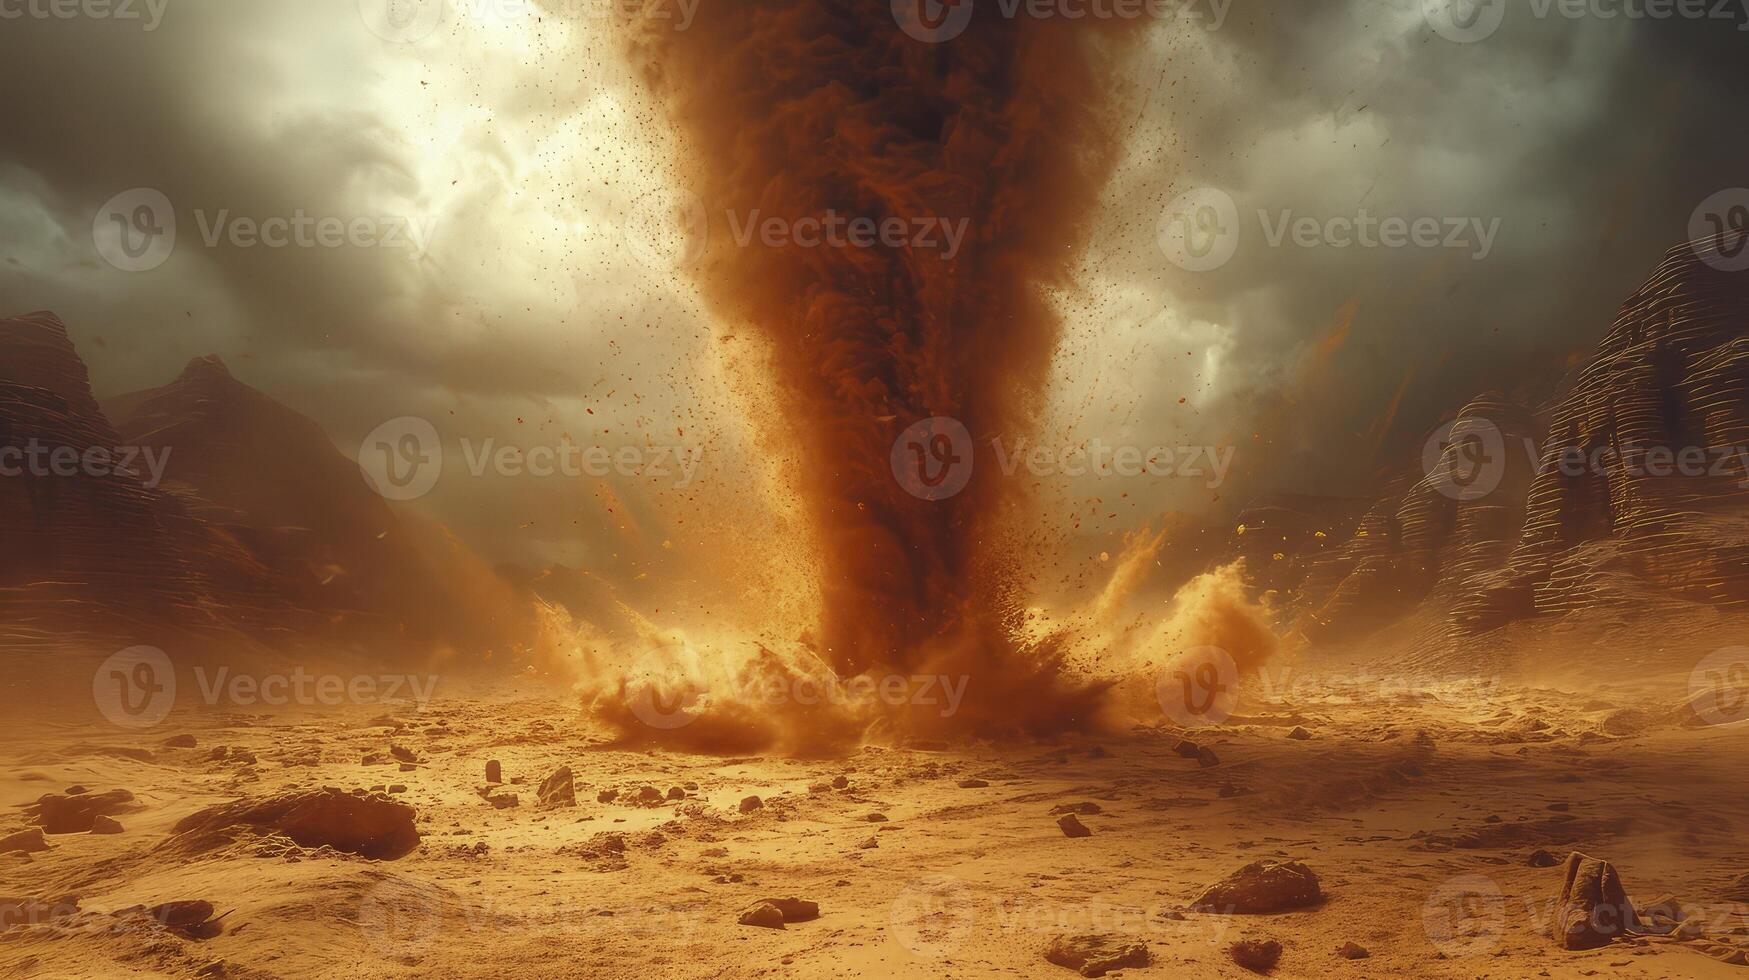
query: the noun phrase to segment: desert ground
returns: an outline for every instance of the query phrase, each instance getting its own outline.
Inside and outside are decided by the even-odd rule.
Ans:
[[[1075,976],[1044,958],[1054,939],[1094,935],[1145,948],[1148,965],[1114,968],[1107,976],[1247,977],[1232,948],[1247,939],[1281,944],[1273,977],[1738,977],[1749,946],[1748,880],[1739,847],[1749,823],[1740,729],[1685,717],[1679,678],[1591,689],[1326,674],[1246,698],[1226,724],[1188,732],[1163,722],[1105,738],[875,745],[835,759],[721,758],[622,748],[589,726],[575,696],[534,682],[443,694],[428,703],[277,712],[177,713],[147,733],[51,722],[3,746],[0,837],[42,828],[45,795],[98,801],[70,812],[106,832],[46,833],[46,850],[0,856],[0,975],[11,977],[900,977]],[[1625,936],[1589,952],[1560,949],[1548,932],[1570,851],[1610,861],[1638,906],[1682,907],[1690,925],[1675,936]],[[332,822],[221,815],[174,827],[209,807],[310,793],[358,800],[375,818],[411,806],[417,838],[350,840]],[[1279,914],[1228,914],[1196,902],[1203,889],[1255,861],[1300,862],[1318,879],[1318,900]],[[766,927],[739,921],[763,900],[787,900]],[[1059,823],[1070,813],[1090,834],[1072,837]],[[1557,863],[1532,866],[1539,848]]]

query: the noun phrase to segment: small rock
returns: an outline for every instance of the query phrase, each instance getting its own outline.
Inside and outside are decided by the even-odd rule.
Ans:
[[[840,775],[832,779],[832,787],[838,789],[844,789],[848,787],[849,783],[847,777]]]
[[[1180,756],[1189,759],[1194,759],[1198,758],[1202,748],[1195,742],[1185,739],[1181,739],[1174,745],[1174,752]]]
[[[1297,726],[1288,733],[1288,738],[1294,740],[1310,740],[1313,736],[1308,730],[1301,726]]]
[[[598,792],[597,799],[599,803],[611,803],[618,797],[618,790],[609,788]]]
[[[417,761],[417,754],[412,750],[399,745],[391,745],[390,750],[390,754],[393,758],[402,762],[412,763]]]
[[[959,788],[971,789],[988,787],[989,783],[984,780],[975,778],[961,779],[957,784]]]
[[[0,838],[0,854],[17,853],[37,853],[51,850],[41,829],[31,829]]]
[[[774,906],[780,911],[786,924],[810,921],[819,917],[819,905],[814,902],[791,897],[792,898],[767,899],[762,904]]]
[[[885,814],[877,812],[871,812],[864,817],[864,821],[872,823],[883,823],[888,821],[888,817]]]
[[[574,779],[572,771],[569,767],[561,767],[542,782],[537,792],[539,806],[543,808],[566,807],[574,807],[576,803],[574,792]]]
[[[1274,969],[1282,954],[1282,946],[1277,940],[1245,940],[1234,944],[1228,952],[1235,963],[1247,970],[1257,973],[1267,973]]]
[[[1197,759],[1198,763],[1201,768],[1212,768],[1220,765],[1220,761],[1218,757],[1211,748],[1203,747],[1198,750]]]
[[[1083,838],[1092,836],[1092,831],[1080,822],[1075,814],[1071,813],[1062,816],[1057,822],[1065,837],[1072,838]]]
[[[1109,971],[1132,967],[1137,968],[1147,967],[1151,961],[1146,944],[1113,935],[1056,936],[1046,947],[1044,957],[1048,962],[1074,970],[1087,978],[1103,977]]]
[[[663,792],[651,785],[646,785],[639,788],[636,798],[637,802],[647,804],[660,803],[664,798]]]
[[[748,813],[763,808],[763,802],[760,797],[755,795],[744,798],[739,805],[739,811],[742,813]]]
[[[520,802],[517,794],[511,793],[498,793],[486,797],[487,801],[496,809],[502,810],[519,807]]]
[[[124,827],[112,817],[105,815],[94,816],[90,833],[101,835],[112,835],[124,833]]]
[[[1090,801],[1070,804],[1062,804],[1055,807],[1051,810],[1052,815],[1070,814],[1091,815],[1102,813],[1102,808],[1097,804]]]
[[[1259,860],[1245,866],[1223,880],[1205,889],[1192,903],[1195,908],[1219,914],[1267,914],[1317,905],[1323,898],[1318,877],[1303,863]]]
[[[878,837],[872,836],[858,845],[859,849],[865,850],[870,849],[874,849],[879,848]]]
[[[774,929],[783,929],[785,922],[783,911],[770,902],[760,902],[742,913],[737,922],[742,925]]]
[[[489,783],[499,784],[503,782],[501,762],[494,760],[486,762],[485,771],[485,780]]]
[[[407,792],[408,787],[402,784],[394,784],[387,787],[387,792],[392,795],[402,794]]]
[[[1530,854],[1527,860],[1527,865],[1536,868],[1545,868],[1557,866],[1562,862],[1548,851],[1543,849],[1537,849]]]
[[[195,736],[188,734],[180,734],[166,739],[163,743],[164,746],[170,748],[195,748],[198,744]]]
[[[1356,960],[1369,958],[1371,954],[1369,950],[1349,940],[1337,952],[1340,957],[1350,960]]]
[[[682,800],[686,798],[687,792],[682,787],[674,786],[669,788],[666,795],[668,800]]]

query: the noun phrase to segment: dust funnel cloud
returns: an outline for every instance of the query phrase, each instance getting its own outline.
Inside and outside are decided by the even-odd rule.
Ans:
[[[1003,475],[989,451],[992,439],[1025,433],[1041,405],[1060,326],[1046,294],[1067,282],[1088,217],[1115,157],[1115,131],[1101,111],[1112,91],[1103,70],[1128,31],[1124,22],[1096,24],[979,9],[958,35],[926,41],[902,4],[821,0],[702,4],[689,30],[654,26],[639,35],[633,55],[682,139],[684,180],[708,215],[709,247],[694,271],[719,318],[766,341],[772,365],[763,396],[778,435],[794,441],[794,480],[815,533],[822,604],[816,650],[843,677],[879,672],[967,675],[970,689],[953,727],[1038,729],[1077,724],[1088,716],[1098,692],[1064,679],[1051,651],[1015,641],[1012,626],[1022,613],[1014,521],[1025,475]],[[962,490],[937,500],[902,474],[908,464],[967,480]],[[955,420],[928,431],[909,461],[901,433],[937,417]]]

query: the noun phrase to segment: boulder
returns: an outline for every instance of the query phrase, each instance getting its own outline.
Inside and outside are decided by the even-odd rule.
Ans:
[[[97,816],[135,811],[141,808],[135,801],[134,794],[126,790],[119,789],[97,794],[45,794],[24,810],[47,834],[89,833]]]
[[[1317,876],[1303,863],[1259,860],[1245,866],[1223,880],[1205,889],[1192,904],[1200,910],[1222,914],[1267,914],[1315,906],[1323,900],[1323,894]]]
[[[1280,960],[1283,949],[1280,943],[1274,940],[1245,940],[1236,943],[1229,949],[1229,953],[1234,962],[1241,967],[1252,972],[1263,974],[1270,972]]]
[[[1065,837],[1072,838],[1084,838],[1092,836],[1092,831],[1080,822],[1076,815],[1071,813],[1061,816],[1057,822]]]
[[[540,808],[566,807],[576,806],[573,771],[568,767],[561,767],[542,782],[537,792]]]
[[[1553,937],[1562,948],[1570,950],[1587,950],[1601,947],[1628,933],[1646,931],[1612,863],[1572,851],[1565,862],[1563,886],[1557,904],[1552,928]]]
[[[204,809],[176,823],[171,845],[180,841],[192,844],[228,828],[243,826],[284,836],[304,848],[330,847],[336,850],[375,859],[397,859],[416,849],[421,839],[415,826],[416,812],[413,806],[379,795],[358,796],[327,787],[318,791],[291,793],[264,799],[247,799]]]
[[[39,828],[22,831],[0,838],[0,854],[21,853],[37,853],[47,851],[51,849],[44,836],[44,832]]]
[[[1074,970],[1086,977],[1102,977],[1109,971],[1127,968],[1141,968],[1149,966],[1151,961],[1147,947],[1144,943],[1113,935],[1056,936],[1046,947],[1044,957],[1048,962]]]
[[[111,817],[103,815],[97,815],[94,819],[90,833],[101,835],[114,835],[124,833],[124,828],[118,821]]]
[[[782,910],[772,903],[762,901],[743,912],[738,919],[739,924],[763,928],[784,929],[785,921]]]

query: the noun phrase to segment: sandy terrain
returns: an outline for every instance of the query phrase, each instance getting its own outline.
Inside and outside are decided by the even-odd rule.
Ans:
[[[1147,944],[1153,965],[1111,975],[1244,977],[1228,948],[1246,938],[1281,942],[1276,977],[1740,977],[1733,932],[1748,932],[1731,904],[1749,803],[1740,765],[1743,728],[1683,726],[1680,712],[1636,696],[1458,686],[1393,695],[1368,688],[1302,685],[1214,730],[1139,729],[1124,737],[1039,744],[872,747],[838,761],[726,759],[619,750],[584,732],[575,700],[540,691],[438,700],[394,729],[380,713],[177,715],[145,736],[72,728],[4,746],[0,838],[31,823],[19,805],[78,784],[89,794],[131,790],[120,834],[49,834],[50,851],[0,857],[0,896],[46,900],[76,894],[79,910],[37,911],[0,935],[0,977],[431,977],[1074,976],[1042,955],[1056,935],[1111,934]],[[325,787],[391,792],[417,809],[418,849],[395,860],[373,860],[240,832],[221,844],[168,842],[175,822],[213,804]],[[1546,935],[1562,869],[1526,864],[1539,846],[1562,858],[1575,848],[1613,862],[1639,905],[1666,892],[1701,910],[1707,939],[1622,939],[1594,952],[1561,951]],[[1202,888],[1256,859],[1303,860],[1318,876],[1325,898],[1319,907],[1275,915],[1225,915],[1188,909]],[[200,900],[224,916],[207,939],[181,933],[130,907]],[[819,917],[778,930],[737,924],[739,914],[763,898],[817,901]],[[540,807],[538,785],[562,765],[575,770],[575,807]],[[519,804],[501,810],[479,794],[494,759]],[[1174,751],[1183,734],[1214,750],[1220,764],[1207,767]],[[1091,837],[1066,837],[1054,809],[1076,805]],[[1358,960],[1338,955],[1347,942],[1371,952]],[[170,736],[193,736],[194,747],[165,747]],[[646,785],[665,799],[640,803]]]

